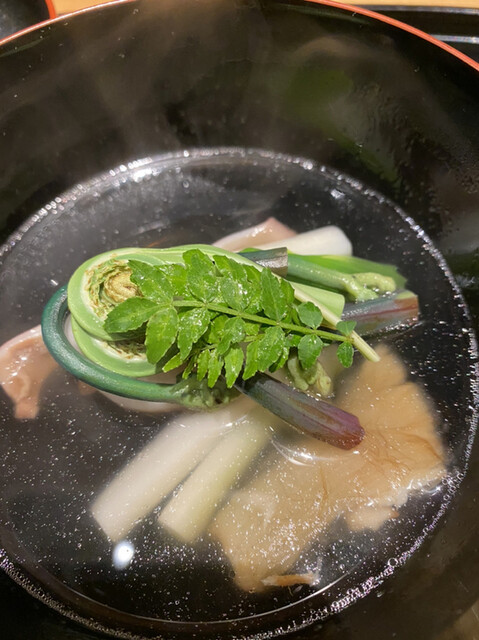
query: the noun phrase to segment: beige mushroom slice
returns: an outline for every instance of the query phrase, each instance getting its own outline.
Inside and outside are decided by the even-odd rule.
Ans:
[[[296,449],[300,454],[295,463],[276,452],[271,454],[265,468],[246,486],[235,492],[229,501],[217,515],[210,529],[212,536],[219,541],[234,570],[236,583],[246,591],[260,591],[268,584],[270,576],[290,574],[301,554],[314,542],[323,540],[330,524],[340,516],[344,517],[352,531],[366,528],[377,529],[387,520],[397,516],[397,509],[405,503],[411,493],[438,483],[445,473],[445,454],[437,431],[436,416],[430,402],[421,386],[407,381],[406,370],[399,357],[385,347],[379,349],[381,360],[376,364],[365,361],[338,390],[337,403],[343,408],[357,415],[366,432],[364,440],[356,449],[345,451],[305,437],[298,441]]]

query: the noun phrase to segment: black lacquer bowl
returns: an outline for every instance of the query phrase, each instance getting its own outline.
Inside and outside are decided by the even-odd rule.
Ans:
[[[6,38],[17,32],[30,26],[55,17],[55,11],[51,0],[0,0],[0,38]]]
[[[215,549],[203,547],[188,557],[176,555],[171,545],[160,553],[153,529],[145,524],[141,551],[131,572],[113,571],[109,547],[88,515],[87,505],[97,490],[155,432],[151,417],[125,413],[100,396],[79,396],[74,380],[57,370],[45,388],[45,405],[35,421],[14,421],[8,399],[1,395],[0,538],[3,568],[1,609],[6,638],[96,638],[107,632],[118,637],[268,637],[294,631],[296,637],[434,637],[479,597],[478,525],[474,501],[478,484],[478,452],[473,445],[477,399],[476,360],[479,175],[479,75],[476,67],[420,34],[370,14],[326,3],[294,2],[187,2],[122,2],[52,22],[4,42],[0,48],[0,159],[2,248],[0,252],[0,343],[38,323],[46,300],[83,259],[114,246],[207,242],[273,215],[299,231],[330,223],[341,225],[353,241],[356,254],[398,263],[421,298],[423,323],[393,340],[409,362],[413,377],[426,386],[442,416],[442,437],[449,453],[447,481],[433,493],[410,505],[399,520],[374,535],[357,536],[348,546],[330,548],[332,579],[320,586],[249,598],[232,589],[227,576],[212,571]],[[195,566],[201,589],[184,567]],[[161,573],[161,588],[150,577]]]

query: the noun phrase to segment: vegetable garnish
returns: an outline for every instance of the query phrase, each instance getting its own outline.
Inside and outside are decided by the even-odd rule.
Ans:
[[[381,295],[394,292],[398,287],[404,286],[404,278],[398,274],[397,270],[394,266],[377,263],[351,256],[302,256],[294,254],[288,254],[288,276],[294,280],[303,281],[345,293],[350,300],[359,302],[376,299]]]
[[[319,356],[325,343],[340,342],[338,357],[345,368],[351,366],[353,357],[352,334],[355,322],[339,322],[336,326],[337,332],[321,328],[324,315],[313,302],[297,302],[293,288],[287,280],[277,277],[268,269],[259,270],[253,266],[241,264],[223,255],[210,257],[200,250],[192,249],[183,253],[184,265],[175,265],[174,278],[170,266],[154,266],[135,260],[129,260],[130,280],[137,288],[134,295],[121,302],[108,313],[104,327],[111,337],[143,329],[147,360],[152,364],[160,363],[161,370],[166,372],[184,365],[183,379],[195,370],[199,380],[207,378],[209,387],[213,387],[223,372],[229,389],[233,386],[241,372],[245,381],[259,372],[274,371],[285,366],[292,349],[296,350],[302,368],[309,369]]]
[[[398,329],[404,329],[418,322],[419,312],[418,296],[409,290],[403,290],[390,295],[359,303],[349,303],[345,305],[343,318],[356,321],[356,329],[363,336],[374,335]]]
[[[323,349],[334,343],[338,362],[345,368],[351,367],[355,349],[371,361],[378,361],[378,355],[355,330],[355,320],[341,317],[345,300],[343,293],[357,291],[356,299],[382,299],[384,291],[391,291],[404,283],[395,268],[350,257],[340,258],[288,255],[285,250],[263,251],[254,250],[238,254],[208,245],[187,245],[163,249],[124,248],[95,256],[79,267],[68,283],[68,305],[71,315],[71,330],[80,354],[68,349],[64,333],[61,296],[47,307],[43,319],[45,342],[58,361],[77,376],[99,388],[129,397],[147,398],[193,406],[207,406],[232,399],[236,389],[248,395],[291,424],[333,444],[348,448],[356,446],[364,434],[355,417],[335,409],[319,398],[302,394],[313,384],[317,394],[329,396],[331,380],[318,359]],[[165,385],[138,378],[179,370],[177,385]],[[265,375],[281,369],[285,371],[296,389],[281,384]],[[151,391],[156,384],[158,393]]]
[[[236,386],[264,407],[272,411],[298,430],[323,440],[339,448],[348,449],[356,447],[362,440],[365,435],[357,417],[335,406],[307,395],[290,386],[264,375],[259,375],[251,381],[242,381]]]

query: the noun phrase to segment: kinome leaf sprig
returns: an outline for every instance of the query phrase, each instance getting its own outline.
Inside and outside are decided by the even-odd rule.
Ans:
[[[117,335],[121,340],[130,332],[143,332],[147,359],[152,364],[160,363],[164,372],[184,365],[183,378],[187,377],[195,370],[199,381],[206,377],[210,387],[215,385],[220,375],[224,373],[228,388],[234,384],[241,372],[243,380],[249,379],[259,371],[273,371],[284,367],[293,349],[305,371],[312,366],[326,344],[338,342],[337,355],[344,367],[351,366],[354,351],[352,335],[354,322],[337,322],[336,331],[322,328],[323,316],[320,309],[311,301],[301,302],[296,299],[294,289],[288,281],[275,275],[268,269],[259,270],[254,266],[241,263],[225,255],[208,255],[199,249],[188,249],[182,255],[183,263],[156,265],[132,259],[128,260],[133,294],[110,311],[103,326],[113,341]]]

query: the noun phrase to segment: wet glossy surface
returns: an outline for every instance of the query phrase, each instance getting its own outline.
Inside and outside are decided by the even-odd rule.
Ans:
[[[247,145],[306,156],[345,172],[393,199],[412,215],[456,261],[458,272],[468,274],[474,267],[478,172],[477,74],[434,46],[363,17],[332,8],[301,12],[303,5],[266,4],[263,10],[235,11],[233,5],[215,11],[214,25],[198,19],[198,4],[168,14],[168,2],[161,8],[148,5],[112,7],[97,16],[82,16],[72,25],[61,24],[24,37],[25,48],[8,45],[1,53],[0,81],[4,87],[0,124],[2,200],[0,216],[5,230],[14,230],[22,219],[71,185],[128,160],[186,146]],[[397,629],[406,637],[408,627],[420,637],[428,637],[477,597],[476,573],[469,569],[477,560],[474,500],[476,477],[472,469],[445,524],[385,587],[387,591],[380,600],[371,596],[329,622],[322,633],[343,636]],[[63,622],[46,613],[42,624],[53,624],[59,634],[67,632]],[[23,623],[15,616],[10,624],[12,638]],[[180,75],[171,72],[177,65],[186,71]],[[470,228],[465,237],[457,231]],[[41,295],[31,302],[40,305]]]
[[[23,423],[13,422],[6,405],[2,413],[6,438],[3,443],[3,523],[0,533],[14,576],[16,564],[26,571],[20,582],[28,587],[29,575],[45,585],[45,601],[55,603],[74,615],[93,616],[106,625],[147,632],[146,618],[179,622],[179,631],[187,632],[191,622],[239,619],[235,626],[250,633],[265,626],[280,628],[271,613],[275,611],[297,625],[310,616],[318,619],[338,611],[376,587],[398,565],[403,564],[443,513],[462,475],[474,421],[469,405],[475,400],[468,377],[475,355],[466,312],[453,301],[459,294],[449,282],[440,257],[424,235],[388,201],[346,177],[307,161],[263,152],[224,149],[187,152],[138,161],[98,177],[67,192],[30,218],[17,234],[14,246],[3,247],[3,273],[17,273],[14,288],[6,277],[0,285],[3,306],[0,315],[0,341],[10,338],[25,324],[38,323],[44,303],[81,262],[92,255],[117,246],[166,246],[197,241],[211,242],[228,232],[255,224],[272,215],[298,231],[334,223],[339,225],[352,241],[357,255],[399,264],[412,289],[420,293],[422,324],[392,341],[406,359],[413,378],[424,384],[440,413],[436,421],[447,452],[448,475],[438,489],[413,501],[375,535],[370,532],[351,536],[340,530],[330,538],[326,549],[313,546],[301,563],[317,554],[323,555],[319,585],[248,596],[233,587],[219,547],[208,537],[196,548],[183,547],[160,535],[152,517],[114,548],[106,540],[91,515],[91,502],[111,476],[154,435],[158,418],[120,411],[100,397],[80,394],[74,380],[59,370],[46,381],[39,419]],[[114,558],[126,544],[131,546],[135,562],[117,567]],[[455,365],[449,361],[450,348],[462,355]],[[21,270],[32,255],[35,269]],[[229,635],[216,624],[214,632]],[[266,613],[265,621],[251,618]]]

